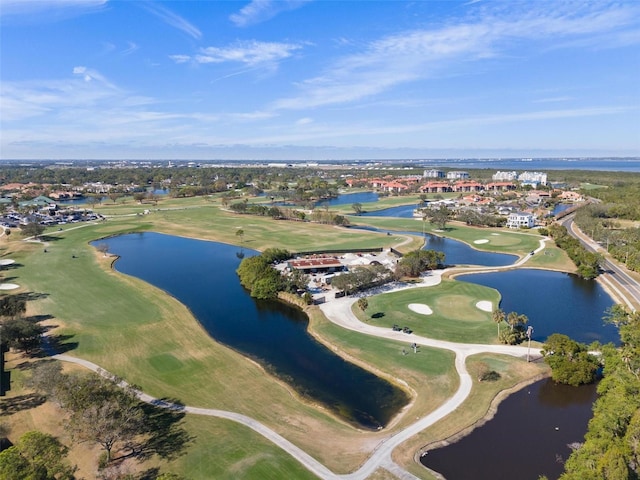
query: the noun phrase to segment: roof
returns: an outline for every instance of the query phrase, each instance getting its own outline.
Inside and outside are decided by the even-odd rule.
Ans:
[[[293,268],[303,270],[317,268],[321,268],[342,267],[342,263],[338,259],[330,257],[323,257],[319,258],[302,259],[294,260],[289,262],[290,267]]]

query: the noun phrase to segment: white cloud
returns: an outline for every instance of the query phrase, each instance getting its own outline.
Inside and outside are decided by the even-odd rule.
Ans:
[[[388,36],[372,42],[359,52],[348,55],[330,65],[322,74],[298,83],[299,94],[275,101],[271,106],[276,109],[300,109],[348,103],[379,94],[400,84],[450,73],[452,64],[460,68],[475,61],[507,55],[524,41],[541,43],[549,47],[560,42],[607,34],[616,31],[611,36],[619,43],[622,37],[628,42],[640,39],[629,32],[640,12],[636,6],[624,5],[619,7],[594,3],[582,4],[581,9],[567,8],[565,3],[541,2],[532,4],[525,12],[497,11],[482,7],[469,18],[437,28],[408,31]],[[511,9],[512,3],[500,4],[500,10]]]
[[[183,18],[156,2],[146,2],[141,5],[148,11],[153,14],[165,23],[177,29],[182,31],[193,38],[197,39],[201,38],[202,34],[198,28]]]
[[[182,63],[186,63],[190,61],[191,60],[191,56],[187,55],[169,55],[169,58],[174,61],[174,62],[179,64]]]
[[[261,64],[268,64],[272,65],[284,59],[292,56],[295,51],[302,48],[301,44],[270,42],[248,41],[243,41],[231,46],[223,47],[208,47],[201,49],[201,54],[196,55],[192,58],[197,62],[202,64],[230,62],[242,63],[249,66],[253,66]],[[176,56],[180,58],[186,56]]]
[[[311,0],[253,0],[245,6],[237,13],[230,15],[230,19],[237,27],[244,27],[267,21],[282,12],[293,10],[299,8]]]
[[[86,68],[85,66],[77,66],[73,68],[73,75],[82,75],[83,79],[87,82],[94,80],[96,80],[109,89],[115,90],[116,88],[113,84],[106,79],[102,74],[95,70]]]
[[[572,100],[574,98],[567,96],[560,96],[556,97],[550,97],[533,100],[532,104],[533,103],[553,103],[564,102]]]
[[[553,110],[487,115],[466,115],[455,119],[439,121],[405,124],[398,124],[379,126],[368,124],[348,124],[318,125],[310,129],[291,131],[270,136],[260,136],[256,135],[243,141],[249,144],[255,145],[266,144],[299,143],[322,139],[355,138],[353,137],[368,138],[374,141],[388,135],[415,134],[432,134],[439,135],[443,132],[460,132],[460,129],[491,124],[497,125],[504,124],[508,125],[518,122],[552,121],[556,119],[581,118],[615,115],[626,113],[635,109],[623,106],[605,106],[603,107],[588,107],[576,109]]]
[[[0,16],[33,15],[45,14],[55,12],[56,14],[56,19],[66,18],[103,7],[107,2],[107,0],[0,0]],[[54,19],[50,17],[50,20]]]
[[[295,122],[297,126],[307,125],[313,123],[313,119],[308,117],[304,117],[299,119]]]
[[[129,41],[128,43],[127,41],[127,48],[122,51],[121,54],[126,56],[131,54],[139,49],[141,47],[134,42]]]

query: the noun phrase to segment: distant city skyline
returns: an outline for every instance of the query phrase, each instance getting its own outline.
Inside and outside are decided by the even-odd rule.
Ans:
[[[489,1],[350,2],[298,0],[208,1],[0,0],[0,159],[192,159],[317,161],[360,159],[570,157],[640,157],[640,6],[639,2]]]

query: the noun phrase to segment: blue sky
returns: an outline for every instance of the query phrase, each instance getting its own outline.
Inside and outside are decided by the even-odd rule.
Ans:
[[[103,159],[295,159],[299,160],[527,156],[640,156],[640,1],[502,1],[318,1],[296,0],[212,1],[0,0],[0,158]]]

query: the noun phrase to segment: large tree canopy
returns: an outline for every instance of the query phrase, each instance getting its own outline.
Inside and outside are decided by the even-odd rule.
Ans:
[[[69,466],[65,460],[68,449],[53,436],[36,431],[32,431],[24,434],[14,446],[0,452],[0,480],[71,480],[75,469]]]
[[[599,364],[598,358],[589,353],[586,346],[575,341],[565,335],[559,334],[552,334],[548,338],[543,347],[542,353],[546,363],[552,368],[552,377],[554,381],[575,386],[590,383],[595,380]]]
[[[417,277],[424,271],[436,269],[443,264],[445,260],[445,254],[442,252],[434,250],[415,250],[404,255],[398,262],[396,268],[396,276],[401,277]]]

